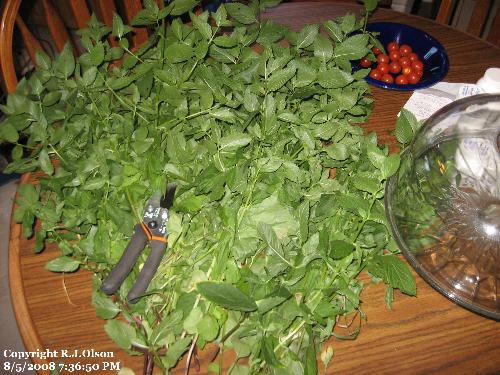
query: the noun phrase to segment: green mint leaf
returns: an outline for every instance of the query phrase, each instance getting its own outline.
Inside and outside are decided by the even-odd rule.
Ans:
[[[0,140],[5,141],[10,143],[14,143],[18,141],[19,137],[18,133],[14,127],[14,126],[9,123],[4,123],[0,125]]]
[[[51,68],[52,64],[52,63],[49,57],[45,52],[38,50],[36,50],[35,54],[36,58],[36,62],[39,67],[43,69],[48,70]]]
[[[75,65],[75,60],[73,55],[73,51],[70,43],[67,43],[64,48],[62,52],[55,58],[54,64],[55,72],[59,74],[64,79],[68,78],[74,73]]]
[[[208,342],[214,340],[218,336],[219,330],[219,326],[216,319],[212,316],[207,314],[202,317],[202,318],[197,325],[197,331],[200,337],[204,340]]]
[[[274,72],[270,77],[267,82],[267,91],[272,92],[278,90],[282,87],[295,75],[296,69],[295,67],[288,67],[284,69]]]
[[[193,55],[193,51],[192,47],[180,42],[171,43],[165,50],[166,59],[172,63],[177,63],[185,61],[190,59]]]
[[[92,85],[94,82],[96,78],[97,74],[97,67],[93,66],[87,69],[86,69],[82,76],[82,81],[83,85],[88,87]],[[53,103],[51,104],[54,104],[58,101],[58,99]],[[58,92],[54,92],[52,93],[56,93]]]
[[[318,73],[318,82],[322,87],[327,88],[341,88],[346,86],[354,80],[351,74],[338,68],[335,67],[329,70]]]
[[[342,30],[345,34],[348,34],[354,31],[356,26],[356,19],[354,14],[349,12],[345,15],[341,17],[340,16],[339,22],[340,20],[340,26]]]
[[[96,310],[96,315],[101,318],[106,320],[114,318],[120,311],[120,308],[112,301],[110,297],[105,296],[101,293],[97,291],[93,291],[92,298],[92,303]]]
[[[121,38],[126,34],[133,30],[132,29],[132,28],[124,24],[120,16],[115,13],[113,16],[112,25],[112,35]]]
[[[332,58],[333,54],[333,47],[331,41],[327,38],[321,35],[315,39],[314,44],[314,54],[315,56],[320,58],[325,62],[329,61]]]
[[[334,21],[330,20],[326,22],[323,25],[328,34],[332,39],[335,43],[341,42],[344,38],[344,34],[341,29],[339,25]]]
[[[404,108],[402,108],[399,116],[396,122],[395,131],[395,135],[397,139],[401,144],[405,145],[410,143],[419,127],[419,123],[415,116],[411,112]]]
[[[136,332],[134,328],[128,324],[120,321],[114,320],[108,320],[105,325],[104,329],[110,338],[121,348],[126,350],[131,348],[132,343],[136,337]]]
[[[208,300],[228,309],[240,311],[255,311],[257,308],[255,301],[237,288],[230,284],[207,281],[197,283],[197,289],[200,294]]]
[[[195,27],[206,40],[210,40],[212,37],[212,30],[211,26],[207,23],[208,17],[208,12],[203,12],[201,15],[197,16],[192,13],[190,13],[190,17]]]
[[[79,261],[67,256],[61,256],[50,261],[46,264],[45,268],[50,271],[55,272],[72,272],[76,271],[79,267],[80,263]]]
[[[230,123],[234,123],[236,119],[235,115],[230,108],[224,107],[211,111],[210,114],[211,116],[219,120],[224,121]],[[243,146],[247,144],[248,144],[248,142],[244,144],[241,145]],[[245,136],[244,139],[246,140],[248,137]],[[237,136],[237,134],[236,134],[232,136]]]
[[[172,9],[170,14],[174,16],[178,16],[191,11],[193,10],[193,8],[199,4],[199,0],[174,0],[172,3],[174,4],[173,9]]]
[[[198,327],[197,329],[198,324],[203,318],[203,313],[199,307],[196,307],[190,311],[183,323],[183,329],[190,334],[194,334],[197,333]]]
[[[333,144],[329,146],[325,147],[325,150],[329,157],[330,157],[335,160],[343,160],[347,159],[348,155],[348,150],[345,144],[341,143],[336,143],[338,144]]]
[[[368,158],[373,165],[378,169],[382,169],[386,159],[386,157],[383,151],[379,148],[378,148],[376,144],[369,142],[366,147],[367,147],[367,154]]]
[[[283,251],[282,246],[272,226],[262,222],[257,224],[257,231],[259,235],[267,246],[267,249],[279,257],[280,259],[285,260]]]
[[[334,54],[336,58],[345,58],[349,60],[356,60],[361,58],[365,56],[369,51],[367,46],[368,44],[368,36],[364,34],[360,34],[349,37],[335,47]]]
[[[296,46],[298,49],[301,48],[305,48],[310,46],[315,40],[318,34],[319,30],[319,25],[307,25],[297,34]]]
[[[131,22],[131,25],[136,26],[145,26],[153,24],[157,21],[157,16],[158,14],[156,13],[151,9],[146,8],[139,11],[134,17]]]
[[[407,264],[395,255],[376,255],[368,262],[368,270],[376,276],[382,278],[390,287],[399,289],[404,293],[412,296],[416,295],[416,282]]]
[[[367,12],[372,12],[376,9],[378,4],[378,0],[363,0],[364,5]]]
[[[386,179],[394,174],[398,170],[400,162],[400,158],[399,154],[392,154],[387,157],[386,157],[380,170],[384,179]]]
[[[227,23],[227,12],[224,4],[221,4],[215,13],[212,13],[212,17],[213,17],[215,21],[217,26],[219,27]]]
[[[334,259],[341,259],[349,255],[354,251],[355,247],[353,244],[342,240],[334,240],[329,242],[330,250],[330,251],[329,255]]]
[[[227,3],[224,5],[228,14],[237,21],[243,24],[251,24],[257,22],[256,14],[249,6],[239,3]]]
[[[155,0],[143,0],[144,3],[144,7],[153,11],[154,12],[158,12],[159,10],[159,8]]]
[[[162,362],[167,369],[174,367],[177,363],[182,355],[186,352],[190,344],[192,339],[188,337],[185,337],[175,341],[172,345],[169,346],[165,357],[162,357]]]
[[[226,136],[222,138],[219,143],[219,147],[220,151],[224,152],[228,152],[236,150],[247,145],[251,142],[252,138],[248,134],[240,133],[233,133],[233,134]]]
[[[41,168],[43,172],[44,172],[48,175],[52,175],[54,173],[54,169],[51,161],[47,151],[46,149],[42,149],[39,154],[38,160]]]

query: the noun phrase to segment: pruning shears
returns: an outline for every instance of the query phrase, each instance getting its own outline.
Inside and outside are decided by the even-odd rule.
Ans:
[[[167,224],[169,219],[169,210],[172,206],[176,188],[173,184],[167,186],[166,192],[162,197],[161,192],[155,192],[147,202],[143,216],[142,222],[135,225],[134,229],[134,233],[119,261],[102,284],[101,289],[105,294],[110,295],[116,292],[133,268],[138,258],[145,247],[149,243],[151,251],[135,283],[128,293],[127,298],[131,303],[135,303],[143,295],[156,272],[159,266],[166,248],[168,240]]]

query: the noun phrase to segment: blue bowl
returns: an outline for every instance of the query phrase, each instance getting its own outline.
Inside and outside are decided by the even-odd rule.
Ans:
[[[400,44],[408,44],[419,57],[423,63],[424,67],[423,75],[420,81],[416,84],[412,84],[402,85],[387,83],[373,79],[368,76],[364,79],[369,83],[382,88],[406,91],[420,89],[431,86],[444,78],[448,71],[449,63],[446,51],[442,45],[433,37],[421,30],[404,24],[387,22],[375,22],[367,24],[367,30],[371,32],[379,32],[377,38],[385,48],[390,41],[395,41]]]

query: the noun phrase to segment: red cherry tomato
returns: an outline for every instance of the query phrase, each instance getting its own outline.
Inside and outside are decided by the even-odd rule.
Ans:
[[[387,55],[383,54],[379,54],[377,57],[377,62],[380,63],[384,63],[388,64],[390,61],[389,57]]]
[[[402,68],[401,69],[401,65],[397,62],[391,62],[389,65],[391,73],[396,74],[400,73]]]
[[[369,77],[376,80],[380,80],[382,74],[379,70],[375,69],[372,69],[369,74]]]
[[[381,82],[382,81],[386,83],[394,83],[394,79],[392,75],[388,74],[383,74],[381,78]]]
[[[420,60],[419,59],[419,58],[417,54],[413,52],[408,55],[409,58],[412,62]]]
[[[407,74],[408,82],[411,84],[415,84],[419,82],[420,78],[420,77],[417,73],[413,72],[408,75]]]
[[[399,51],[400,52],[402,56],[408,56],[411,52],[412,54],[412,49],[409,45],[405,44],[404,44],[400,46]]]
[[[403,75],[400,75],[396,77],[396,84],[401,85],[407,85],[408,83],[408,79],[407,77]]]
[[[423,71],[415,71],[413,72],[419,76],[419,78],[422,78],[423,74]]]
[[[399,60],[401,56],[399,52],[399,51],[394,50],[389,53],[389,57],[391,61],[397,61]]]
[[[420,61],[415,61],[413,62],[412,62],[411,66],[414,71],[423,71],[423,63]]]
[[[372,63],[370,60],[365,57],[364,57],[362,58],[361,58],[359,63],[361,67],[366,68],[370,67]]]
[[[383,74],[389,73],[390,69],[390,68],[389,64],[385,63],[380,63],[377,65],[377,69]]]
[[[381,54],[382,52],[378,47],[374,47],[371,49],[374,54],[377,55]]]
[[[388,53],[389,52],[396,50],[396,52],[400,48],[398,43],[394,41],[392,42],[390,42],[387,46]]]
[[[402,68],[411,66],[411,62],[409,58],[407,57],[401,57],[399,60],[399,64],[400,64]]]
[[[413,73],[413,71],[411,67],[403,67],[402,70],[402,74],[404,75],[408,75],[412,73]]]

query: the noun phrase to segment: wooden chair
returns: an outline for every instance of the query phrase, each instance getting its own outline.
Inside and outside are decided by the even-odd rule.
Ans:
[[[475,6],[470,19],[466,32],[477,37],[481,37],[484,31],[489,16],[494,7],[495,0],[476,0]],[[456,0],[442,0],[436,17],[436,22],[443,24],[450,24],[458,3]],[[500,7],[497,7],[486,40],[495,45],[500,47]]]
[[[16,26],[25,49],[33,63],[36,64],[35,53],[38,49],[45,51],[42,45],[32,33],[19,13],[22,0],[5,0],[0,19],[0,72],[4,88],[7,93],[14,92],[18,82],[13,53],[13,39]],[[116,3],[112,0],[91,0],[92,8],[88,7],[86,0],[65,0],[57,2],[65,7],[58,9],[70,14],[72,26],[78,29],[85,27],[90,18],[91,11],[95,13],[98,19],[108,26],[112,26],[113,15],[121,10],[123,20],[130,23],[133,18],[142,8],[141,0],[122,0]],[[68,41],[72,42],[71,35],[56,6],[51,0],[36,0],[35,6],[41,6],[41,13],[43,17],[43,22],[47,27],[53,45],[59,53]],[[132,47],[138,46],[145,42],[148,37],[146,28],[135,28],[130,41]],[[160,6],[164,1],[157,1]],[[110,43],[115,43],[114,39]]]

